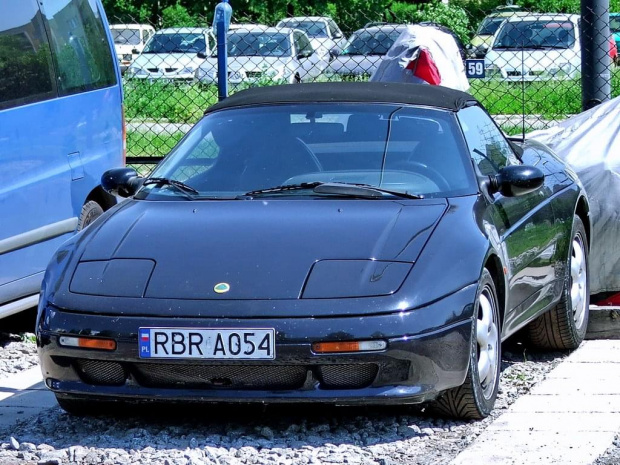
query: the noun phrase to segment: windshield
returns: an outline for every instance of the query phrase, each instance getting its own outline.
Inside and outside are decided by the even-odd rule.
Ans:
[[[553,20],[524,20],[524,21],[505,22],[498,32],[493,48],[496,49],[519,48],[550,48],[567,49],[572,47],[575,43],[575,33],[573,23],[569,21]]]
[[[234,32],[228,35],[228,55],[233,57],[244,56],[292,56],[292,47],[288,34],[280,33],[250,32]]]
[[[314,183],[343,183],[360,184],[408,194],[435,197],[470,194],[476,192],[471,162],[454,114],[448,111],[406,106],[378,104],[321,104],[273,105],[223,110],[205,116],[155,170],[151,176],[181,182],[198,192],[193,198],[235,198],[249,192],[288,185],[303,185]],[[161,195],[180,197],[187,194],[163,183],[148,183],[136,198],[157,198]],[[302,189],[275,190],[268,195],[300,197],[318,196],[314,190]],[[320,197],[330,196],[323,192]]]
[[[191,53],[206,52],[206,44],[204,34],[198,33],[156,33],[147,44],[144,49],[144,53]]]
[[[313,37],[324,38],[328,37],[327,26],[324,21],[316,20],[305,20],[301,21],[293,20],[284,20],[279,23],[278,27],[283,27],[302,30],[306,32],[309,37]]]
[[[488,17],[483,20],[477,32],[478,35],[494,35],[497,30],[502,23],[506,18],[504,17],[494,17],[490,18]]]
[[[128,44],[131,45],[140,45],[140,31],[137,29],[111,29],[112,34],[113,38],[115,44],[122,45]]]
[[[342,55],[385,55],[401,34],[402,29],[393,29],[389,30],[369,31],[365,30],[355,32],[351,37],[343,50]]]
[[[620,33],[620,16],[613,16],[615,17],[610,17],[610,29],[612,33]]]

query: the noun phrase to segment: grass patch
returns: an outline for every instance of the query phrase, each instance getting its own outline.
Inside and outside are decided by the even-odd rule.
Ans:
[[[165,133],[139,132],[132,131],[127,133],[127,158],[140,156],[141,157],[163,157],[173,148],[184,135],[182,132],[176,132],[171,134]]]

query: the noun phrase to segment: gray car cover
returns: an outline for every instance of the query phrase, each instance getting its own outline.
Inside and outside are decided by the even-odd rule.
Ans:
[[[554,150],[558,156],[576,171],[588,195],[591,210],[592,240],[589,263],[590,269],[590,288],[591,294],[607,292],[620,292],[620,96],[568,119],[551,128],[530,133],[525,137],[542,142]]]
[[[469,90],[469,85],[459,47],[452,35],[432,25],[408,25],[391,47],[371,77],[369,81],[423,83],[440,85],[458,90],[465,91]]]

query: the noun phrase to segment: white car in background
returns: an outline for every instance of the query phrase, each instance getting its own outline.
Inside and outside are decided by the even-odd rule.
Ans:
[[[525,16],[517,16],[506,19],[497,31],[491,46],[485,57],[486,77],[513,81],[532,81],[550,79],[571,79],[579,76],[581,65],[581,52],[578,22],[579,15],[553,14],[532,14]]]
[[[401,24],[372,24],[354,32],[350,37],[343,50],[329,65],[326,74],[340,76],[343,80],[356,79],[367,79],[374,73],[393,44],[408,26]]]
[[[332,57],[336,56],[342,49],[346,43],[346,39],[339,27],[331,17],[309,16],[303,17],[293,17],[283,19],[277,23],[276,27],[285,27],[304,31],[308,36],[315,50],[320,54],[328,53]]]
[[[115,50],[121,66],[121,71],[124,72],[133,61],[134,58],[143,50],[146,43],[153,34],[155,34],[155,30],[152,26],[145,24],[114,24],[110,26],[113,38]]]
[[[156,32],[145,46],[142,52],[134,61],[127,71],[127,76],[132,78],[147,79],[192,80],[198,67],[209,56],[213,53],[215,46],[215,39],[210,28],[168,28]]]
[[[314,79],[325,70],[328,64],[328,57],[315,52],[310,40],[303,31],[295,29],[259,26],[250,26],[246,27],[236,27],[228,33],[228,65],[229,83],[234,84],[245,82],[254,82],[265,79],[287,83],[295,83]],[[217,58],[215,54],[198,67],[195,77],[200,83],[211,84],[217,82]]]

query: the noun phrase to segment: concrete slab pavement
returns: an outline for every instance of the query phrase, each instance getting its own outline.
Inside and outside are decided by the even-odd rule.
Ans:
[[[0,428],[9,427],[19,420],[24,419],[37,414],[46,409],[53,407],[56,403],[54,395],[45,386],[43,382],[40,368],[37,366],[14,375],[7,378],[0,379]]]
[[[549,374],[543,382],[534,387],[529,394],[520,398],[502,415],[495,420],[472,444],[452,461],[450,465],[524,465],[539,464],[588,465],[598,458],[612,443],[615,436],[620,430],[620,341],[607,340],[587,341]]]

